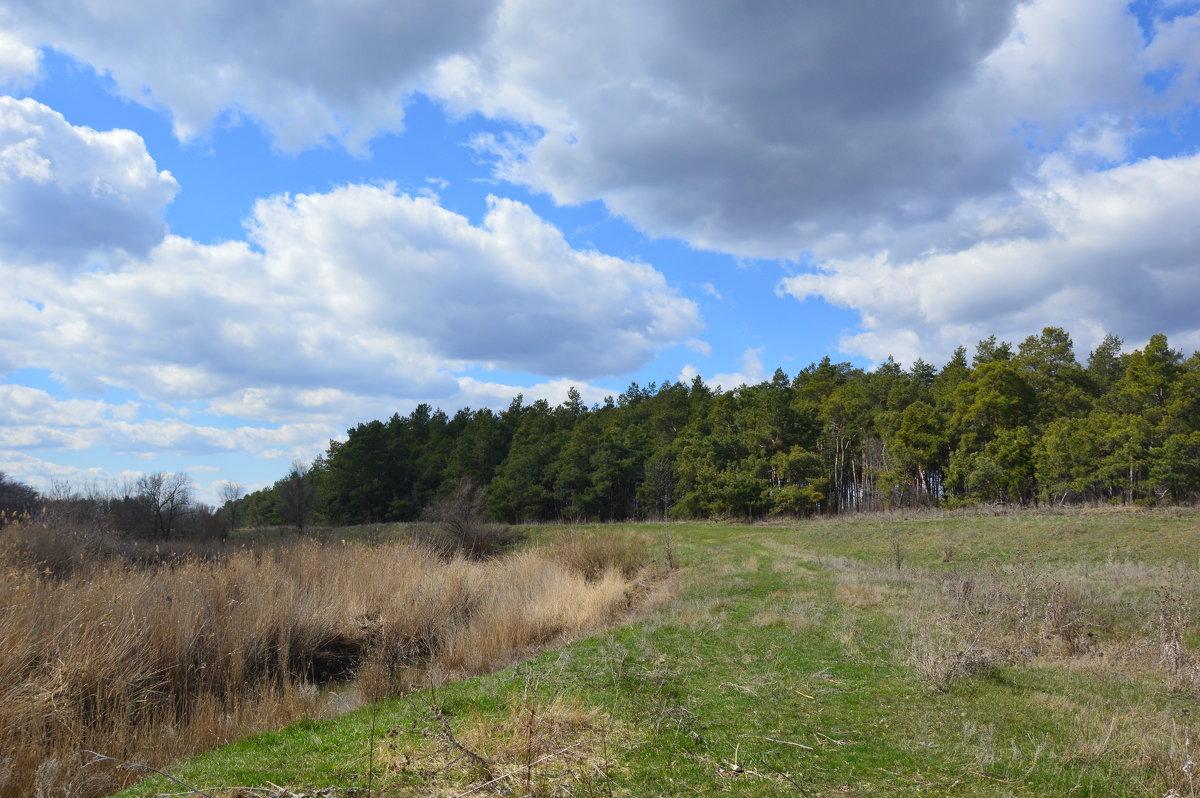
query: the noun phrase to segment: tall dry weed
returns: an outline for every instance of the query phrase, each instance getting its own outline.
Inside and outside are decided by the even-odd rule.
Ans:
[[[13,558],[0,567],[0,750],[6,758],[0,771],[0,795],[56,794],[88,798],[113,792],[131,778],[128,772],[98,767],[81,770],[83,748],[159,767],[174,758],[320,710],[322,698],[312,685],[362,674],[361,694],[374,699],[419,683],[426,669],[471,675],[506,664],[531,647],[582,635],[622,615],[637,590],[630,578],[637,566],[630,549],[611,546],[613,562],[591,549],[586,557],[564,556],[562,551],[518,553],[491,561],[443,560],[416,546],[325,546],[309,543],[279,549],[237,552],[216,560],[184,559],[153,568],[101,562],[62,576]]]

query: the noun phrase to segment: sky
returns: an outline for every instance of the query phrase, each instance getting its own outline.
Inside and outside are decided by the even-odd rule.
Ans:
[[[867,369],[886,359],[945,363],[954,349],[993,334],[1015,343],[1049,325],[1067,329],[1081,359],[1109,332],[1136,349],[1158,332],[1187,354],[1200,345],[1200,3],[1181,0],[961,0],[754,2],[703,0],[396,0],[241,2],[234,0],[0,0],[0,472],[33,485],[112,485],[148,472],[188,471],[202,500],[214,501],[223,482],[268,486],[296,460],[310,462],[355,424],[428,404],[447,410],[506,407],[516,394],[560,403],[572,386],[591,404],[638,384],[701,377],[726,389],[801,369],[826,355]]]

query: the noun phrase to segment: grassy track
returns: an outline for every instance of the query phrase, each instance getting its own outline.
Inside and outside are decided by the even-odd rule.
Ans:
[[[672,602],[641,621],[495,674],[426,690],[333,720],[298,724],[179,764],[171,773],[199,788],[287,784],[298,791],[332,785],[351,795],[457,795],[491,779],[504,794],[570,795],[1051,796],[1189,796],[1186,745],[1198,750],[1195,601],[1200,594],[1200,514],[1179,512],[959,517],[939,515],[818,522],[786,527],[685,524],[637,527],[685,564]],[[159,778],[121,795],[180,791]]]

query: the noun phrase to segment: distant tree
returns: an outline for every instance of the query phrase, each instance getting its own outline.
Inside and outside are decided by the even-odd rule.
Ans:
[[[559,421],[545,400],[538,399],[524,410],[520,423],[512,438],[507,457],[498,469],[488,491],[487,507],[494,517],[513,523],[533,519],[543,519],[556,517],[552,485],[546,485],[552,478],[548,468],[558,457],[559,451],[566,441],[566,430],[560,428]]]
[[[1012,358],[1011,345],[1007,342],[997,340],[996,335],[992,335],[978,342],[975,354],[972,359],[972,365],[979,366],[987,363],[1006,362]]]
[[[244,494],[244,488],[240,483],[227,481],[221,484],[218,494],[222,502],[222,508],[225,512],[227,527],[223,527],[220,537],[222,543],[226,542],[229,534],[237,528],[240,516],[240,502]]]
[[[958,448],[976,452],[997,436],[1001,429],[1011,429],[1023,425],[1033,416],[1035,396],[1033,390],[1021,372],[1007,361],[992,360],[976,368],[968,379],[959,384],[950,398],[951,408],[949,419],[952,430],[958,434]]]
[[[1095,502],[1100,496],[1099,478],[1096,472],[1100,456],[1100,442],[1095,418],[1058,418],[1046,427],[1035,448],[1034,461],[1042,501],[1057,504],[1064,504],[1082,499]]]
[[[293,525],[302,533],[317,504],[316,484],[311,471],[307,465],[298,460],[293,462],[288,474],[279,485],[280,514],[284,522]]]
[[[1166,499],[1181,501],[1194,497],[1200,490],[1200,430],[1185,434],[1175,434],[1168,438],[1164,444],[1151,452],[1151,465],[1149,476],[1157,500]]]
[[[1185,372],[1182,354],[1168,347],[1167,336],[1156,333],[1143,349],[1134,351],[1124,359],[1125,369],[1120,379],[1116,380],[1102,403],[1106,408],[1116,412],[1138,414],[1145,417],[1153,424],[1157,424],[1164,417],[1177,378]]]
[[[936,367],[920,358],[917,358],[912,364],[909,370],[910,377],[921,387],[931,387],[934,383],[937,372]]]
[[[34,488],[8,477],[0,471],[0,526],[25,514],[33,511],[39,498],[38,492]]]
[[[1022,372],[1034,393],[1036,421],[1041,425],[1058,418],[1085,414],[1090,408],[1092,400],[1088,392],[1088,375],[1075,359],[1072,339],[1062,328],[1045,327],[1040,336],[1030,336],[1020,345],[1018,355],[1011,361]]]
[[[155,533],[162,539],[169,539],[180,520],[188,510],[191,502],[192,484],[190,477],[184,473],[171,473],[157,472],[139,477],[135,484],[136,494],[146,505],[154,520]]]
[[[676,480],[672,455],[668,448],[656,452],[647,459],[644,466],[644,476],[638,491],[638,501],[644,513],[653,518],[665,518],[674,503]]]
[[[946,421],[934,407],[923,401],[917,401],[907,407],[902,414],[899,428],[889,440],[889,449],[895,458],[897,467],[901,468],[912,485],[915,497],[920,502],[936,501],[940,491],[942,474],[950,452],[950,437]]]
[[[957,386],[970,376],[970,367],[967,363],[966,347],[960,346],[955,349],[951,358],[935,377],[933,385],[934,392],[940,401],[947,401]]]
[[[1097,396],[1105,393],[1122,376],[1124,369],[1121,354],[1123,343],[1122,339],[1110,333],[1106,335],[1102,342],[1090,353],[1087,364],[1086,371],[1092,383],[1093,391]]]

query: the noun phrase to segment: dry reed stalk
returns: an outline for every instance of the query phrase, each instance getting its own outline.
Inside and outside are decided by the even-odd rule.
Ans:
[[[375,698],[412,685],[421,667],[470,674],[507,664],[529,647],[578,636],[612,621],[628,608],[633,588],[623,574],[631,564],[629,550],[607,544],[561,552],[519,553],[493,561],[441,560],[414,546],[326,546],[310,543],[282,549],[237,552],[219,560],[179,560],[161,568],[98,563],[61,577],[0,560],[0,748],[11,761],[0,785],[0,795],[65,794],[86,798],[112,792],[131,780],[129,773],[97,766],[81,773],[83,748],[157,768],[180,756],[317,711],[321,699],[308,684],[362,673],[376,680],[368,692]],[[605,550],[616,559],[603,568]]]

